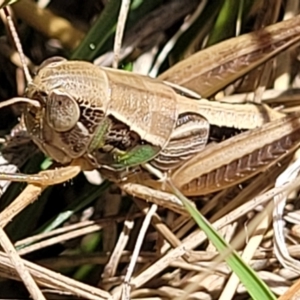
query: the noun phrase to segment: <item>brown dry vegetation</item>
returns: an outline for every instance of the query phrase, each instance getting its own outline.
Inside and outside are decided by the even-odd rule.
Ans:
[[[250,299],[242,285],[234,282],[231,271],[225,262],[214,263],[218,252],[183,209],[177,205],[175,211],[164,207],[155,207],[143,200],[129,197],[116,186],[105,181],[100,185],[96,185],[91,181],[99,179],[95,174],[86,177],[82,174],[69,182],[47,188],[35,203],[30,205],[6,225],[0,222],[36,282],[47,299],[106,299],[121,294],[126,295],[126,288],[131,287],[131,299],[210,299]],[[292,154],[262,174],[239,185],[220,192],[194,199],[198,209],[240,253],[247,251],[246,261],[267,284],[276,296],[284,295],[290,287],[298,281],[300,275],[280,264],[273,251],[272,211],[267,200],[257,207],[253,199],[273,188],[276,179],[297,156]],[[92,60],[96,59],[99,64],[112,66],[113,29],[118,13],[118,7],[113,8],[105,15],[109,1],[51,1],[48,7],[37,10],[30,0],[24,0],[14,5],[14,15],[24,52],[34,65],[39,65],[46,58],[58,55]],[[164,46],[179,30],[181,25],[198,7],[199,1],[181,1],[172,0],[143,3],[142,10],[130,12],[121,53],[121,67],[132,67],[140,72],[146,72]],[[280,97],[262,97],[265,102],[288,113],[299,108],[299,49],[295,47],[274,60],[218,93],[216,98],[221,99],[227,95],[255,91],[259,94],[266,95],[265,90],[258,90],[259,82],[269,90],[281,90]],[[159,69],[161,73],[175,62],[201,49],[202,45],[213,44],[235,35],[239,7],[231,1],[215,1],[205,4],[203,12],[186,32],[181,35],[170,54]],[[40,170],[44,157],[31,142],[21,127],[11,133],[25,107],[19,104],[0,110],[0,137],[6,137],[6,146],[3,150],[3,156],[13,164],[9,166],[4,165],[0,172],[20,170],[24,173],[35,173]],[[249,32],[298,14],[300,10],[299,1],[245,1],[240,32]],[[1,24],[0,51],[0,100],[22,95],[26,84],[17,59],[12,58],[13,49],[11,41],[7,37],[7,31]],[[29,297],[27,291],[16,272],[7,253],[0,251],[0,299],[25,299]],[[291,255],[296,259],[300,258],[299,244],[300,234],[296,225],[300,222],[298,194],[296,189],[288,198],[285,208],[287,247]],[[100,15],[106,23],[98,25],[96,30],[104,35],[98,52],[90,54],[87,45],[82,45],[82,39],[96,23]],[[0,201],[0,212],[4,210],[25,187],[20,184],[5,185],[0,181],[3,191]],[[132,276],[125,278],[144,220],[149,214],[153,217],[141,243],[141,250],[137,255]],[[296,289],[281,299],[296,299]],[[80,52],[78,46],[88,50]],[[263,216],[259,215],[261,211],[268,212]],[[129,279],[129,286],[123,283]]]

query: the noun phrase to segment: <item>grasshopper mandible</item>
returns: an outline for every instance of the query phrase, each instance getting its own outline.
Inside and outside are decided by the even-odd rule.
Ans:
[[[194,92],[176,85],[180,84],[192,89],[196,79],[197,90],[208,96],[287,48],[300,41],[300,15],[290,20],[276,24],[254,34],[248,34],[240,37],[233,50],[228,40],[201,52],[172,68],[158,79],[153,79],[124,71],[101,68],[87,62],[77,61],[69,61],[59,58],[48,59],[41,65],[33,79],[29,81],[24,98],[4,102],[2,106],[21,101],[29,103],[23,116],[27,129],[33,140],[44,153],[63,165],[70,165],[79,167],[75,171],[65,167],[61,169],[42,172],[36,175],[16,174],[0,174],[0,179],[47,185],[65,181],[76,175],[81,170],[98,169],[118,181],[118,174],[130,174],[138,171],[147,176],[143,168],[146,163],[163,172],[167,170],[174,183],[187,195],[198,195],[213,192],[240,182],[254,175],[270,164],[274,163],[289,151],[295,149],[299,142],[299,115],[286,116],[263,105],[246,104],[236,105],[209,101],[201,98]],[[207,147],[210,125],[233,127],[241,129],[254,129],[219,144]],[[220,72],[220,65],[225,66],[227,82],[222,76],[215,76],[214,88],[208,83],[212,74]],[[162,188],[161,184],[146,178],[145,184],[157,188]],[[214,62],[214,57],[221,57],[222,61]],[[208,77],[203,84],[197,79]],[[216,54],[222,49],[223,56]],[[167,80],[174,83],[163,82]]]

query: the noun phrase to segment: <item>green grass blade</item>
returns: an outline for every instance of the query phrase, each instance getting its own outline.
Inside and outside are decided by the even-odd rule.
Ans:
[[[117,0],[111,0],[106,4],[105,8],[97,20],[81,43],[75,51],[71,55],[70,59],[86,60],[91,61],[94,59],[100,54],[105,51],[111,50],[113,47],[113,35],[115,31],[117,23],[120,6],[121,1]],[[144,15],[145,15],[156,7],[161,3],[161,0],[155,0],[151,1],[133,1],[130,10],[127,23],[125,28],[129,28],[137,22]]]
[[[92,61],[95,55],[103,45],[109,36],[114,32],[120,7],[120,0],[112,0],[107,3],[104,10],[99,17],[94,25],[88,33],[77,49],[75,50],[71,56],[71,59],[86,60]]]
[[[274,294],[270,290],[267,286],[255,273],[242,259],[232,247],[228,245],[225,241],[210,224],[199,212],[181,192],[174,186],[170,180],[167,181],[175,195],[181,200],[187,210],[198,225],[205,233],[209,239],[223,256],[225,254],[224,259],[243,284],[252,298],[255,300],[275,300],[276,298]]]

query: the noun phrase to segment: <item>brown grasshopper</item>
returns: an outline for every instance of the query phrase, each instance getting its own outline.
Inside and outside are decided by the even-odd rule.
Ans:
[[[254,33],[244,35],[235,39],[234,49],[230,40],[198,53],[173,67],[157,79],[153,79],[124,71],[101,68],[87,62],[73,61],[57,58],[46,60],[39,68],[34,78],[29,80],[24,98],[16,98],[3,103],[2,106],[21,101],[28,103],[24,116],[26,127],[33,140],[44,153],[65,166],[60,169],[42,172],[36,175],[18,174],[0,174],[0,180],[22,181],[44,186],[63,182],[75,176],[82,170],[98,169],[105,175],[124,186],[120,177],[125,175],[129,182],[138,178],[142,183],[151,187],[162,189],[162,185],[150,176],[147,170],[154,169],[167,173],[178,188],[186,195],[198,195],[210,193],[241,182],[260,172],[283,157],[299,145],[299,117],[297,113],[287,116],[272,109],[265,105],[243,104],[232,104],[209,101],[200,97],[197,92],[207,97],[277,54],[300,41],[300,15],[290,20],[273,25]],[[248,131],[215,145],[208,145],[209,129],[212,125],[232,127]]]

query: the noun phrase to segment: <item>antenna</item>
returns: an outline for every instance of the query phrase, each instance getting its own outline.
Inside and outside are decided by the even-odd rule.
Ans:
[[[25,57],[21,43],[15,26],[8,8],[4,6],[3,10],[6,17],[8,26],[10,30],[15,46],[20,58],[22,66],[25,76],[27,83],[31,83],[32,82],[32,78],[29,72],[28,66],[27,66]]]

